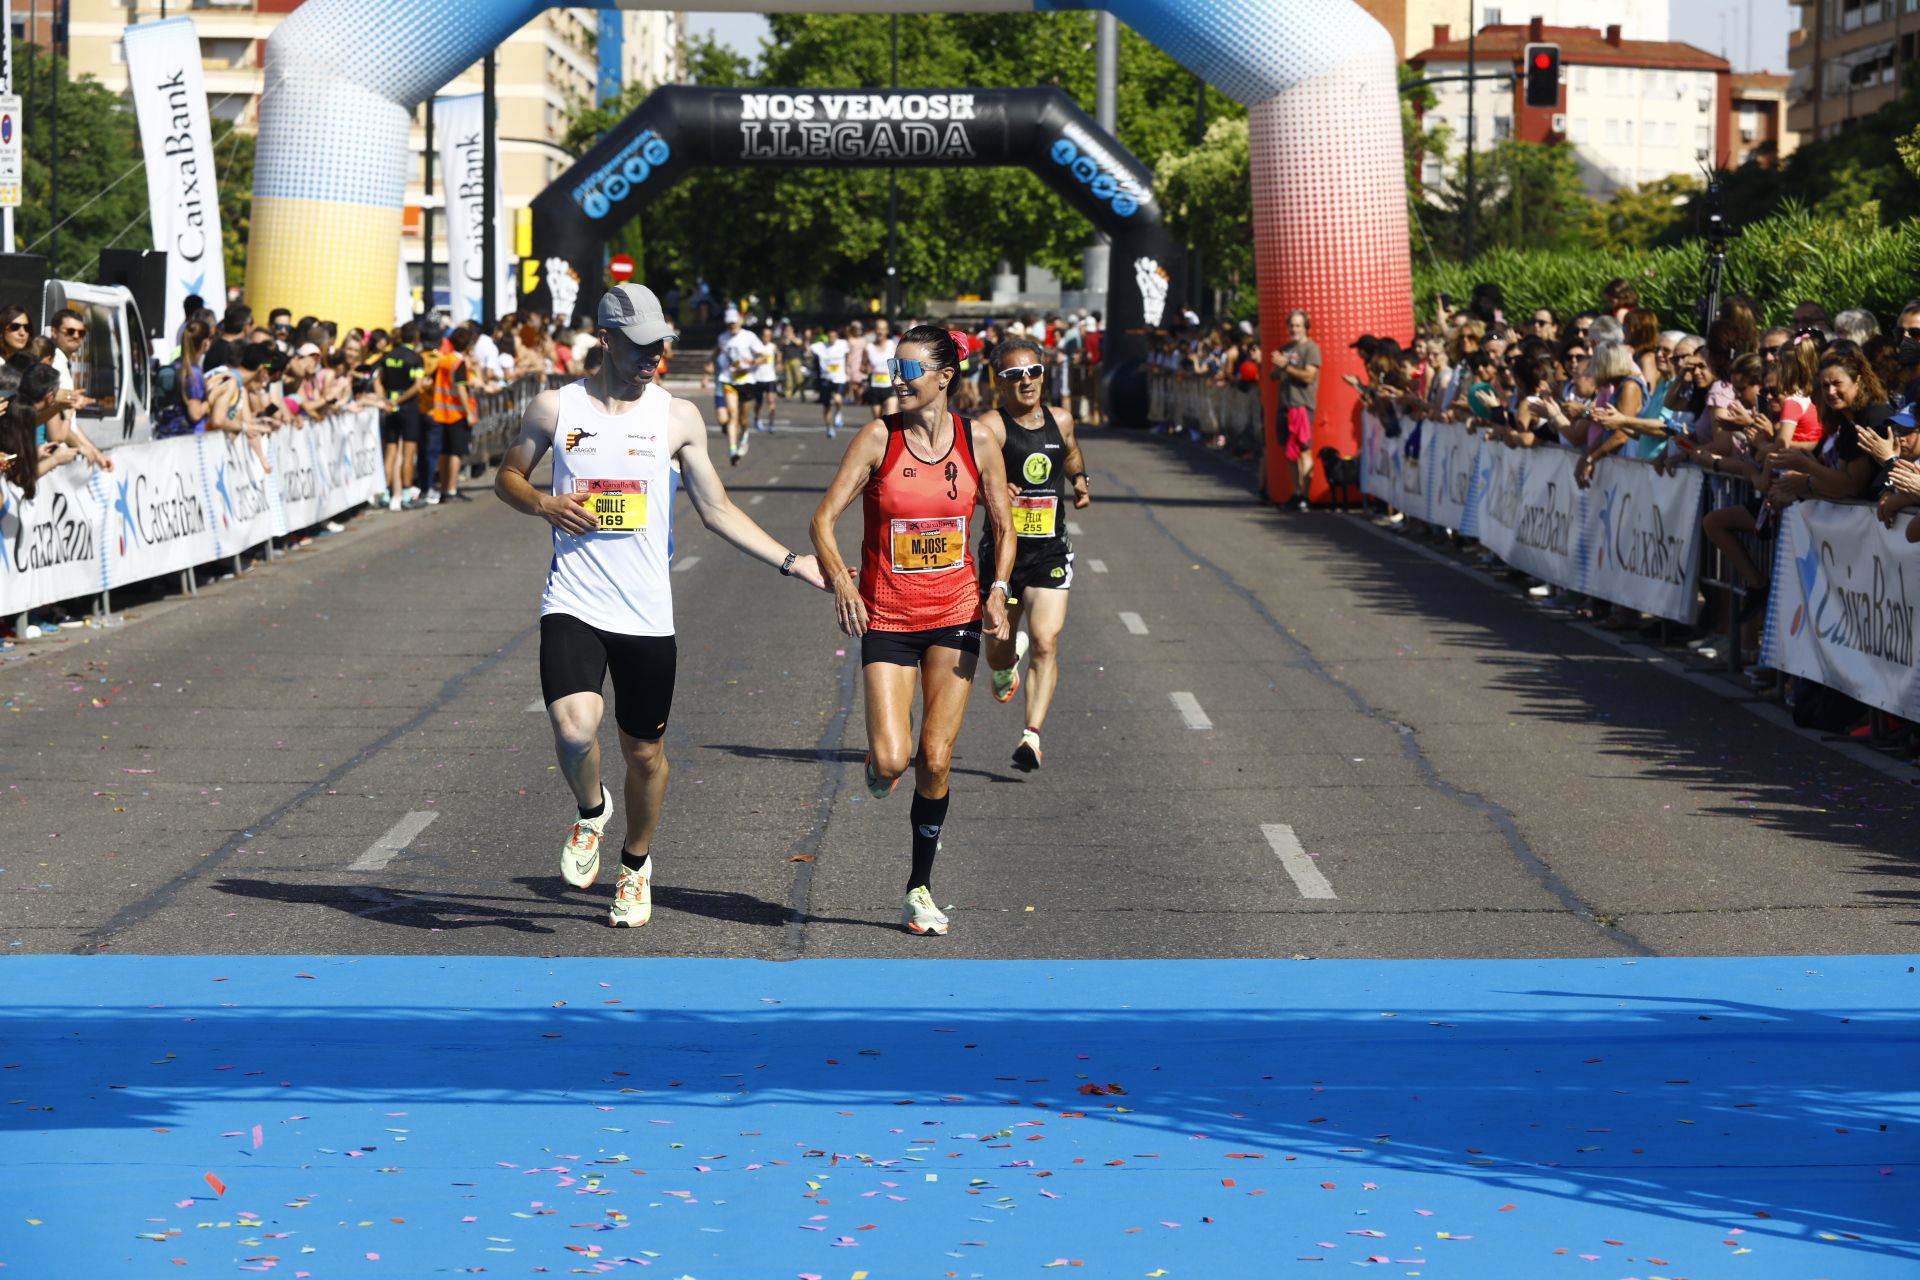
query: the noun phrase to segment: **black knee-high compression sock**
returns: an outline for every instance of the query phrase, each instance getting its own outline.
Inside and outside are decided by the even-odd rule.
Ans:
[[[930,885],[931,874],[943,826],[947,815],[950,797],[945,796],[935,799],[924,797],[916,791],[912,800],[910,815],[913,830],[912,845],[912,864],[907,889]]]

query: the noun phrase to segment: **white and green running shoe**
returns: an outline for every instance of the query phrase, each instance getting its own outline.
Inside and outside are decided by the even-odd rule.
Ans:
[[[909,890],[903,908],[901,923],[910,932],[917,935],[946,935],[949,930],[950,920],[935,904],[927,887],[923,886]]]
[[[596,882],[600,863],[600,848],[602,833],[612,815],[611,793],[603,784],[601,814],[596,818],[577,818],[571,827],[561,858],[561,872],[567,883],[577,888],[588,888]]]
[[[1040,768],[1042,757],[1040,732],[1030,727],[1023,731],[1022,737],[1012,756],[1012,765],[1023,772],[1031,772]]]
[[[650,920],[652,912],[651,878],[657,861],[650,856],[644,871],[628,869],[623,862],[618,874],[614,899],[610,912],[609,925],[618,928],[636,928],[646,925]]]
[[[874,799],[881,800],[888,799],[899,783],[899,776],[889,780],[881,780],[874,771],[871,753],[869,752],[866,757],[864,769],[864,780],[869,793]]]
[[[1016,695],[1021,683],[1020,664],[1029,649],[1029,637],[1023,629],[1016,633],[1015,644],[1016,652],[1015,663],[1008,670],[991,669],[992,690],[995,700],[1004,703],[1009,701]]]

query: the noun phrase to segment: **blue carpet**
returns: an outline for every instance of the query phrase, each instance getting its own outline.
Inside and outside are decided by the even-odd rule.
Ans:
[[[254,1273],[320,1278],[630,1273],[663,1277],[1000,1277],[1038,1274],[1185,1278],[1324,1273],[1344,1266],[1431,1277],[1872,1278],[1920,1275],[1920,1030],[1911,957],[1528,961],[840,962],[121,956],[7,958],[0,1030],[0,1276],[46,1278]]]

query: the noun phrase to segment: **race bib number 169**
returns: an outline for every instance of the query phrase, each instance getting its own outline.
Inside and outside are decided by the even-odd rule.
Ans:
[[[575,478],[573,492],[587,494],[586,510],[595,517],[601,532],[636,532],[645,528],[647,515],[647,481],[643,479],[597,479]]]

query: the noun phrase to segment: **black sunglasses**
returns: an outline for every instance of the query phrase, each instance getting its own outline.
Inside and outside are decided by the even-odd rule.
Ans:
[[[72,337],[85,337],[88,331],[85,327],[79,328],[74,328],[62,326],[56,331],[59,336]]]
[[[30,331],[31,327],[30,323],[23,321],[16,321],[18,322],[9,323],[6,327],[8,331]]]

